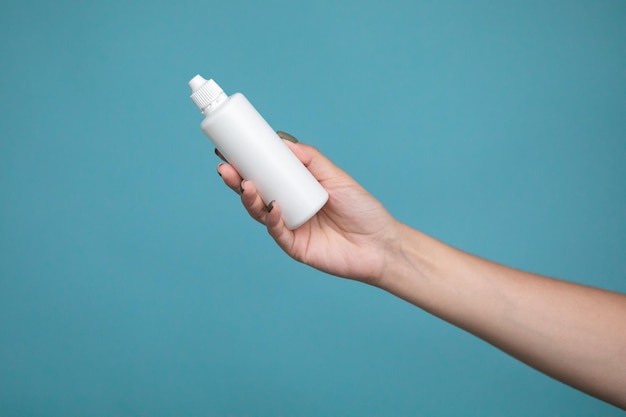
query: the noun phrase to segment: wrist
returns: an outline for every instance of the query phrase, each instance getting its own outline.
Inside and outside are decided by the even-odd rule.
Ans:
[[[430,312],[433,297],[437,298],[436,293],[442,277],[446,275],[446,257],[450,255],[448,246],[425,234],[402,223],[398,223],[395,243],[388,248],[386,267],[383,274],[378,282],[378,287]]]
[[[426,235],[400,222],[396,222],[393,237],[385,248],[385,267],[376,285],[382,289],[395,294],[398,287],[405,285],[407,280],[412,280],[417,275],[421,275],[421,272],[424,268],[425,259],[422,259],[421,247],[422,249]]]

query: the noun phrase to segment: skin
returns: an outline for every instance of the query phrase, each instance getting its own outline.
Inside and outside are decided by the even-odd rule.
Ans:
[[[520,271],[469,254],[449,246],[397,221],[370,193],[313,147],[293,142],[296,138],[283,136],[289,147],[329,193],[329,202],[310,221],[293,231],[286,228],[281,218],[280,205],[275,202],[265,205],[251,181],[243,180],[234,167],[225,162],[218,165],[218,171],[227,186],[240,195],[242,203],[252,218],[265,225],[268,232],[285,252],[294,259],[330,274],[363,282],[387,291],[434,315],[471,333],[540,371],[575,388],[626,410],[626,295]]]

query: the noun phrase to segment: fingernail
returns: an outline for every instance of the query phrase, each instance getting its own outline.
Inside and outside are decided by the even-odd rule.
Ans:
[[[295,143],[299,143],[299,141],[293,136],[285,132],[281,131],[277,131],[277,134],[281,139],[289,141]]]
[[[216,155],[222,160],[226,162],[226,159],[217,148],[214,148],[214,151],[215,155]]]
[[[270,212],[271,212],[274,206],[274,204],[275,200],[273,200],[268,204],[267,209],[268,214]]]
[[[222,177],[222,175],[220,171],[220,167],[225,164],[221,163],[219,163],[217,166],[217,172],[220,177]]]
[[[241,194],[243,194],[244,190],[244,186],[243,185],[246,180],[243,180],[240,184],[240,185],[239,189]]]

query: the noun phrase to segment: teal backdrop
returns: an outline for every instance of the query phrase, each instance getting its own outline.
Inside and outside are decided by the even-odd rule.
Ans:
[[[377,196],[398,219],[456,247],[511,266],[626,293],[626,4],[622,1],[465,1],[279,0],[77,1],[3,0],[0,6],[0,411],[1,416],[557,416],[619,416],[621,411],[538,373],[483,342],[382,291],[355,282],[334,278],[292,261],[276,247],[260,225],[248,218],[235,195],[221,184],[211,143],[199,131],[201,115],[190,102],[187,81],[197,73],[216,79],[228,93],[243,91],[272,125],[318,147]]]

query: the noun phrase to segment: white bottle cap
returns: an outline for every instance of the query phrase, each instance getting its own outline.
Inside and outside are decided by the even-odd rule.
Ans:
[[[202,113],[207,109],[222,102],[226,97],[226,95],[219,85],[211,79],[208,81],[198,74],[189,81],[189,85],[191,89],[192,93],[190,97]]]

